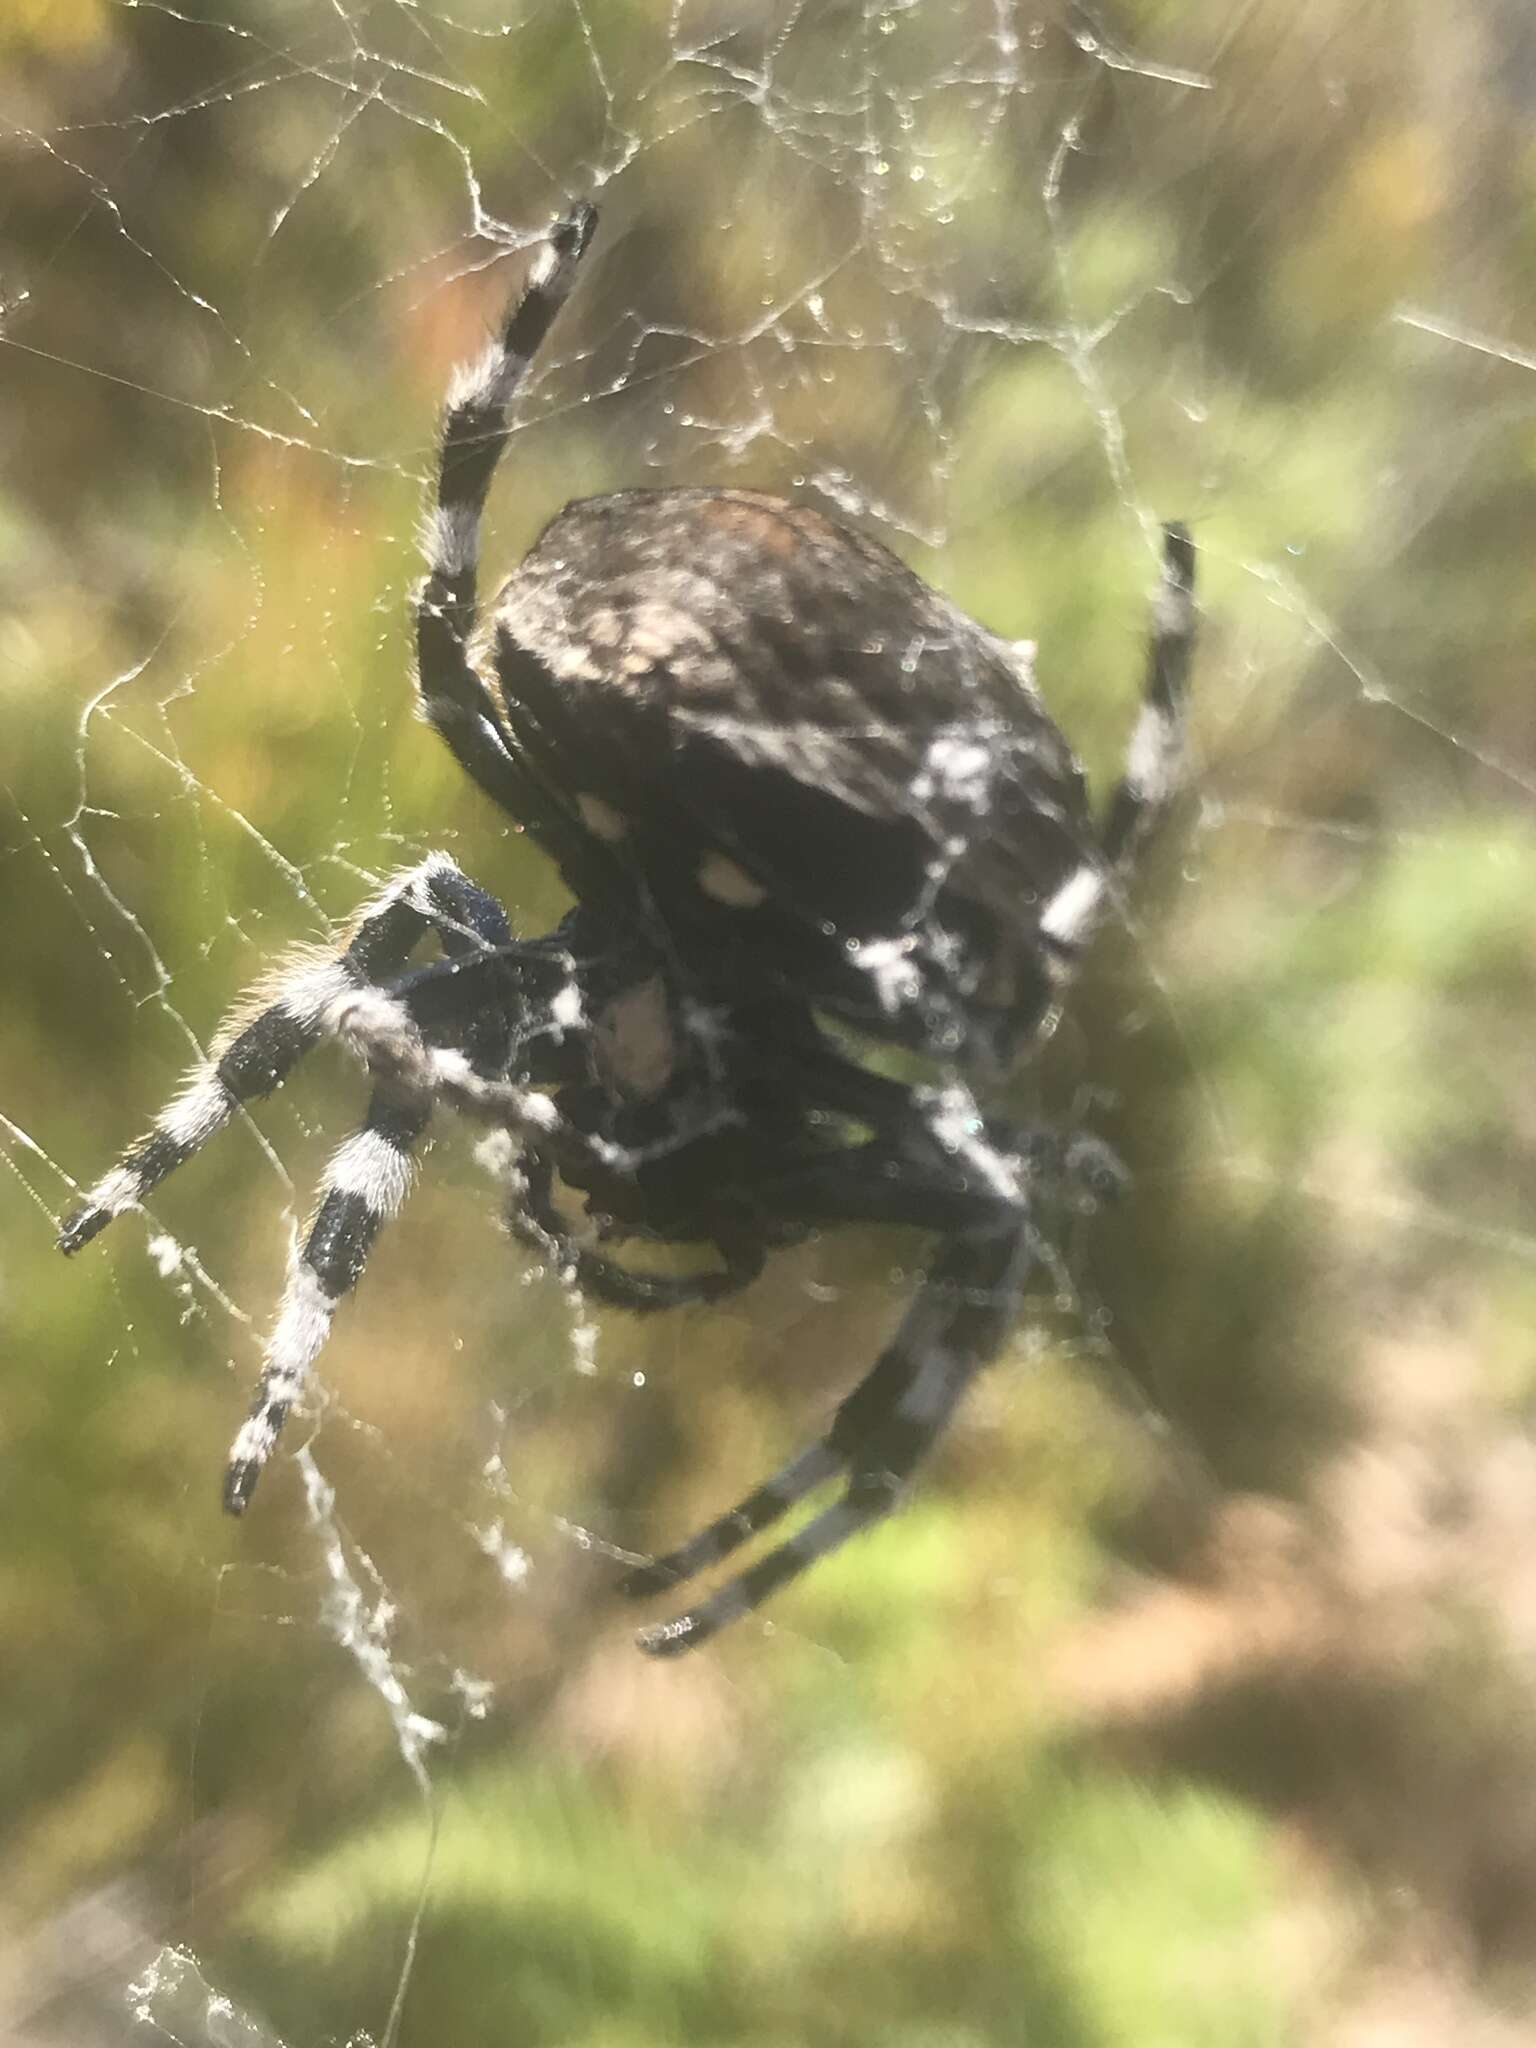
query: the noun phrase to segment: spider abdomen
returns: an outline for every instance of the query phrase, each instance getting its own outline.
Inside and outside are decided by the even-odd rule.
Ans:
[[[880,545],[811,507],[744,490],[636,490],[567,505],[500,592],[490,653],[509,727],[538,778],[621,851],[671,920],[752,926],[753,957],[812,985],[817,999],[889,1037],[961,1051],[974,1037],[1032,1030],[1045,996],[1042,976],[1031,968],[1040,909],[1080,861],[1088,830],[1083,780],[1076,759],[1041,704],[1020,651],[969,618]]]

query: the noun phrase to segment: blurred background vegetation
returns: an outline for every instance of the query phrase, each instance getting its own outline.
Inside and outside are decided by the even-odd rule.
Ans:
[[[1536,2028],[1536,1457],[1531,1421],[1536,522],[1536,27],[1523,0],[1120,0],[1013,8],[1009,0],[460,0],[448,5],[30,0],[0,24],[0,628],[4,1407],[0,1407],[0,2032],[39,2048],[157,2034],[180,2041],[1089,2048],[1505,2048]],[[1017,1103],[1100,1131],[1134,1168],[1131,1197],[1062,1255],[1082,1299],[1046,1302],[982,1385],[908,1511],[703,1655],[659,1668],[634,1655],[613,1559],[689,1531],[817,1427],[897,1312],[922,1246],[846,1233],[788,1254],[728,1308],[598,1331],[503,1242],[467,1137],[449,1130],[324,1360],[325,1402],[238,1529],[217,1513],[217,1479],[309,1186],[361,1097],[339,1060],[313,1068],[71,1267],[51,1250],[56,1220],[165,1096],[228,1002],[287,943],[323,936],[383,872],[441,844],[538,930],[559,911],[559,887],[411,716],[403,606],[437,403],[558,207],[601,188],[603,236],[526,402],[495,505],[489,560],[510,562],[567,497],[624,483],[711,480],[796,490],[865,524],[1000,632],[1037,638],[1048,700],[1101,778],[1133,717],[1156,517],[1188,518],[1202,549],[1196,793]]]

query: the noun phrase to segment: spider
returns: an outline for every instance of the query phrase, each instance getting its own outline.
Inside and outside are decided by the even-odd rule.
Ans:
[[[78,1251],[328,1037],[348,1045],[372,1077],[365,1119],[330,1158],[308,1233],[292,1264],[253,1403],[228,1455],[223,1504],[241,1514],[380,1230],[407,1193],[413,1148],[441,1103],[499,1132],[512,1228],[596,1300],[643,1312],[719,1298],[753,1279],[771,1248],[829,1225],[918,1225],[938,1246],[890,1341],[812,1444],[705,1530],[628,1574],[626,1591],[643,1597],[694,1579],[839,1475],[842,1490],[789,1537],[638,1643],[657,1655],[697,1646],[891,1509],[978,1372],[1001,1347],[1040,1250],[1039,1211],[1067,1186],[1101,1191],[1118,1173],[1106,1148],[983,1115],[965,1078],[994,1079],[1046,1031],[1093,931],[1120,894],[1145,831],[1179,788],[1185,684],[1194,635],[1193,546],[1183,526],[1165,526],[1144,693],[1121,779],[1096,824],[1079,764],[1034,689],[1029,645],[994,637],[878,545],[815,508],[740,488],[634,489],[571,503],[552,520],[482,618],[476,592],[480,524],[518,386],[573,286],[598,216],[585,202],[556,223],[494,340],[449,388],[414,614],[419,709],[466,771],[556,862],[576,905],[550,935],[518,938],[500,904],[440,852],[386,882],[334,951],[304,953],[229,1018],[181,1090],[61,1227],[61,1250]],[[699,1248],[708,1264],[665,1274],[619,1263],[601,1246],[628,1238]],[[933,1085],[896,1080],[856,1056],[857,1035],[931,1057]]]

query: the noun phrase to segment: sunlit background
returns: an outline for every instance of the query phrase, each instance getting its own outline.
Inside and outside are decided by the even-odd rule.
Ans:
[[[1536,478],[1536,22],[1523,0],[1132,0],[1017,7],[1009,0],[224,0],[31,0],[0,22],[0,632],[4,1398],[0,1418],[0,2035],[31,2047],[510,2043],[565,2048],[1517,2048],[1536,2029],[1536,1213]],[[1107,1138],[1135,1175],[1126,1202],[1059,1246],[1059,1271],[900,1516],[695,1658],[647,1664],[615,1590],[623,1556],[677,1541],[815,1432],[878,1348],[922,1266],[921,1238],[843,1232],[783,1254],[746,1295],[637,1328],[586,1311],[507,1242],[469,1135],[447,1124],[323,1361],[323,1392],[238,1527],[218,1514],[218,1476],[316,1174],[362,1108],[361,1076],[328,1054],[70,1265],[52,1250],[58,1219],[164,1099],[232,999],[290,944],[323,938],[392,869],[441,845],[537,932],[563,907],[558,881],[412,716],[405,610],[438,404],[559,210],[599,197],[601,236],[522,405],[492,509],[487,561],[508,566],[568,497],[629,483],[725,482],[787,490],[870,530],[999,633],[1036,640],[1043,691],[1103,788],[1134,716],[1159,517],[1193,526],[1202,600],[1193,791],[1012,1107]]]

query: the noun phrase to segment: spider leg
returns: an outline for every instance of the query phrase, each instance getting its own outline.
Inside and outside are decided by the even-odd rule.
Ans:
[[[349,943],[339,955],[307,951],[268,983],[254,1015],[248,997],[218,1029],[209,1057],[198,1064],[150,1129],[94,1187],[64,1223],[57,1243],[67,1255],[79,1250],[121,1213],[141,1203],[155,1186],[226,1125],[241,1105],[268,1095],[284,1081],[302,1056],[324,1037],[342,1033],[359,998],[379,976],[398,972],[425,931],[438,930],[446,947],[494,945],[507,937],[508,926],[499,906],[440,853],[395,877],[357,916]]]
[[[645,1273],[630,1269],[574,1241],[554,1201],[552,1163],[538,1145],[531,1145],[518,1161],[515,1197],[509,1209],[508,1224],[518,1239],[552,1260],[585,1293],[598,1301],[636,1313],[655,1312],[722,1298],[747,1286],[762,1270],[766,1255],[761,1243],[721,1246],[726,1263],[718,1268],[682,1275]]]
[[[645,1598],[694,1577],[733,1552],[782,1517],[794,1505],[844,1467],[845,1458],[834,1442],[834,1428],[787,1461],[780,1469],[698,1533],[670,1551],[630,1570],[621,1582],[620,1589],[626,1597]]]
[[[1039,928],[1048,966],[1058,986],[1069,980],[1098,923],[1115,880],[1129,867],[1139,843],[1178,792],[1182,777],[1186,687],[1196,630],[1194,595],[1195,553],[1191,535],[1181,523],[1164,526],[1161,578],[1153,606],[1142,707],[1128,747],[1123,775],[1111,798],[1100,832],[1098,849],[1063,881],[1042,911]]]
[[[676,1550],[628,1575],[623,1590],[638,1597],[682,1581],[729,1554],[841,1468],[850,1475],[843,1495],[784,1542],[684,1614],[641,1631],[636,1640],[649,1655],[676,1656],[718,1633],[854,1535],[891,1512],[913,1471],[944,1430],[968,1386],[1002,1342],[1033,1263],[1033,1239],[1026,1219],[1016,1215],[986,1231],[950,1240],[876,1365],[839,1407],[829,1431],[726,1514]]]
[[[1137,840],[1151,828],[1176,793],[1182,779],[1187,682],[1196,631],[1194,599],[1195,553],[1190,533],[1181,523],[1164,527],[1161,581],[1154,605],[1141,712],[1128,749],[1124,773],[1112,797],[1101,832],[1103,859],[1113,867],[1122,867],[1134,851]]]
[[[357,1283],[379,1229],[399,1211],[411,1182],[411,1147],[430,1119],[430,1104],[375,1090],[364,1124],[332,1154],[304,1246],[294,1261],[267,1349],[254,1403],[230,1449],[222,1499],[228,1513],[239,1515],[247,1505],[288,1414],[300,1396],[314,1362],[327,1339],[336,1307]]]
[[[835,1225],[855,1223],[922,1227],[962,1238],[994,1224],[1000,1216],[1023,1208],[1026,1188],[1042,1172],[1055,1177],[1061,1170],[1061,1142],[1049,1131],[1018,1133],[1007,1151],[999,1149],[986,1129],[938,1136],[923,1122],[919,1135],[891,1130],[866,1142],[810,1157],[762,1179],[752,1190],[758,1212],[788,1222]],[[908,1099],[919,1118],[927,1107],[919,1095]]]
[[[490,485],[508,438],[509,409],[517,388],[569,294],[597,221],[596,208],[584,202],[555,224],[520,296],[512,302],[499,332],[478,359],[457,374],[445,407],[434,498],[422,530],[427,573],[413,600],[419,698],[423,714],[471,778],[550,850],[574,884],[593,872],[594,844],[545,791],[514,742],[469,653],[475,627],[480,525]]]

